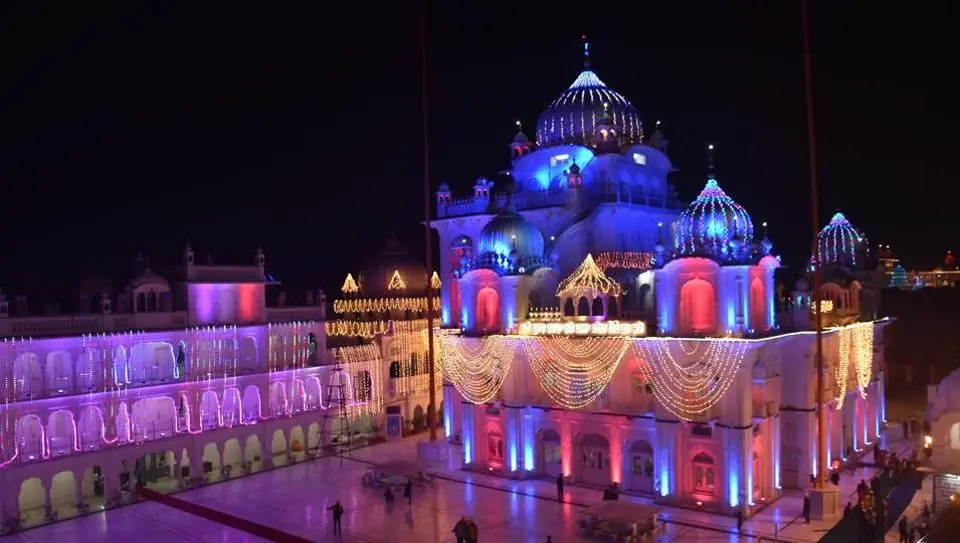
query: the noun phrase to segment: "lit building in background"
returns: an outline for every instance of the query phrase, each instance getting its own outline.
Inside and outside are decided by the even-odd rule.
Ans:
[[[946,250],[942,265],[929,270],[908,270],[900,263],[900,259],[895,256],[889,245],[878,247],[879,260],[883,265],[883,269],[889,281],[889,287],[904,290],[918,290],[924,288],[948,288],[955,287],[960,281],[960,269],[952,251]]]
[[[322,292],[307,294],[304,305],[289,307],[282,292],[275,307],[266,306],[266,288],[277,283],[266,273],[264,252],[258,251],[252,265],[197,264],[190,246],[186,247],[181,267],[155,272],[146,260],[138,257],[135,277],[121,290],[94,273],[81,283],[78,295],[80,312],[33,314],[26,298],[0,299],[0,361],[2,401],[0,408],[0,518],[4,531],[128,502],[137,483],[165,491],[199,485],[212,480],[239,476],[306,458],[325,446],[369,437],[371,422],[382,414],[382,378],[379,352],[363,345],[327,350],[325,331],[325,298]]]
[[[378,412],[369,420],[359,421],[360,426],[373,424],[372,433],[393,439],[424,431],[428,426],[429,388],[427,323],[427,286],[434,294],[433,309],[435,318],[439,315],[440,304],[438,296],[442,284],[436,271],[429,276],[424,265],[404,249],[396,239],[391,238],[381,252],[369,261],[358,275],[348,274],[341,288],[341,298],[333,301],[335,318],[326,322],[327,341],[331,347],[365,348],[375,352],[382,384],[375,393],[379,397]],[[442,423],[444,405],[441,401],[438,406],[438,421]],[[439,399],[442,382],[437,380],[436,391]]]
[[[445,184],[437,193],[437,219],[432,222],[439,235],[443,327],[437,341],[443,375],[447,435],[463,444],[463,467],[515,478],[564,476],[569,481],[600,487],[617,482],[622,490],[655,496],[657,502],[750,514],[758,504],[776,499],[784,488],[804,487],[816,469],[815,338],[805,280],[789,295],[778,295],[773,271],[780,266],[763,224],[756,225],[747,211],[723,191],[711,161],[704,188],[691,204],[681,205],[667,177],[673,169],[660,129],[647,136],[634,105],[599,79],[587,59],[582,73],[540,116],[533,142],[521,130],[510,144],[512,168],[504,190],[481,178],[469,199],[456,199]],[[839,214],[818,236],[824,268],[825,358],[827,370],[830,457],[838,462],[873,443],[884,420],[882,331],[886,321],[877,320],[876,290],[883,287],[866,252],[865,239]]]

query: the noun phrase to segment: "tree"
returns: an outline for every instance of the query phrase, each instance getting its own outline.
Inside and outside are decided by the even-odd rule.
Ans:
[[[909,288],[909,284],[906,270],[900,265],[898,265],[894,268],[891,280],[890,286],[894,288],[907,289]]]

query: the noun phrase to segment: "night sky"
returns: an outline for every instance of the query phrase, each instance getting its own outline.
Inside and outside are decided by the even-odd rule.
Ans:
[[[95,262],[100,273],[122,279],[129,275],[137,248],[158,265],[178,263],[185,240],[190,239],[201,262],[209,250],[217,263],[251,263],[258,243],[265,248],[269,271],[295,289],[307,286],[336,291],[346,271],[355,271],[394,233],[413,251],[423,251],[422,163],[419,53],[416,2],[301,3],[300,9],[262,2],[257,9],[200,7],[200,3],[150,3],[153,7],[112,4],[110,11],[85,4],[65,11],[30,2],[0,11],[4,76],[0,88],[1,286],[9,293],[75,286]],[[509,165],[507,146],[519,118],[532,138],[538,112],[573,81],[582,66],[580,34],[589,35],[596,74],[634,103],[648,128],[661,119],[677,172],[672,178],[684,200],[692,200],[704,183],[707,143],[717,144],[718,181],[759,222],[770,221],[770,235],[785,264],[797,266],[807,256],[811,238],[800,2],[624,2],[564,4],[553,2],[430,2],[429,67],[431,183],[446,182],[465,195],[478,175],[492,176]],[[894,4],[814,1],[814,70],[822,191],[821,222],[839,209],[874,242],[890,243],[909,268],[937,265],[946,249],[960,246],[956,203],[956,105],[955,61],[948,60],[957,12],[945,2],[926,2],[916,11]]]

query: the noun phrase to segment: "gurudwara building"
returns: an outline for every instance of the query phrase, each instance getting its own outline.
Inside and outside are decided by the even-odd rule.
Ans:
[[[156,271],[140,256],[132,279],[120,288],[93,272],[77,288],[77,310],[69,313],[50,308],[42,314],[32,311],[24,295],[11,302],[0,294],[0,523],[0,533],[135,501],[138,486],[170,492],[277,467],[388,437],[399,437],[422,427],[427,390],[418,333],[424,329],[426,272],[403,268],[378,280],[372,272],[359,291],[345,286],[346,298],[333,303],[335,311],[346,318],[327,322],[323,291],[307,293],[298,305],[287,303],[285,292],[278,292],[274,305],[267,306],[267,290],[280,284],[266,272],[266,257],[259,249],[252,265],[221,265],[196,263],[193,248],[186,246],[181,265]],[[394,319],[399,322],[382,328],[383,319]]]
[[[472,197],[457,200],[445,184],[438,189],[435,228],[439,235],[443,329],[438,340],[444,383],[444,426],[450,438],[463,444],[463,467],[513,478],[564,476],[569,481],[594,487],[617,483],[625,491],[655,496],[656,502],[751,514],[757,505],[776,499],[784,489],[804,487],[816,469],[816,376],[810,290],[804,278],[785,293],[773,281],[780,263],[762,225],[724,191],[712,161],[702,190],[689,205],[681,204],[669,180],[673,168],[660,127],[647,134],[635,107],[594,73],[586,47],[584,67],[573,83],[542,111],[532,140],[521,130],[509,145],[513,165],[504,191],[485,179],[477,180]],[[816,239],[821,261],[827,399],[829,463],[836,464],[875,441],[885,420],[882,332],[877,293],[886,283],[869,252],[867,238],[838,213]]]

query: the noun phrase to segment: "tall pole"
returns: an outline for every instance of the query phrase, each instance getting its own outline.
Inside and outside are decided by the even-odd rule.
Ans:
[[[813,296],[816,332],[815,362],[817,375],[816,387],[817,441],[815,480],[815,488],[824,488],[827,458],[826,431],[826,414],[824,393],[825,379],[823,356],[821,298],[821,261],[819,237],[819,182],[818,177],[814,115],[812,76],[811,41],[811,25],[809,0],[803,0],[804,60],[805,86],[808,134],[812,222],[814,245],[813,269],[814,275]]]
[[[428,113],[427,72],[427,19],[426,0],[419,0],[419,30],[421,57],[421,85],[423,140],[423,186],[425,223],[425,244],[427,279],[426,295],[427,301],[427,330],[428,352],[429,388],[428,421],[431,442],[435,442],[437,437],[436,383],[435,370],[434,333],[434,302],[435,294],[432,282],[432,274],[433,270],[432,255],[431,200],[429,174],[429,144]]]

